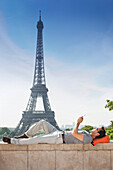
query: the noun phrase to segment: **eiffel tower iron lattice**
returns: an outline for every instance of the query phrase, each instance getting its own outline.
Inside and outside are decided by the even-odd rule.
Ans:
[[[55,120],[55,115],[54,111],[51,110],[51,107],[49,102],[48,95],[47,96],[48,89],[46,88],[46,84],[44,66],[43,48],[43,39],[42,35],[43,27],[44,29],[43,23],[41,20],[41,10],[40,12],[39,21],[37,22],[37,26],[38,32],[37,39],[36,54],[35,67],[33,83],[33,87],[31,89],[31,94],[25,111],[23,112],[22,117],[22,118],[17,126],[14,131],[14,135],[19,135],[25,132],[33,123],[37,122],[42,119],[44,119],[51,123],[53,125],[58,129],[60,129],[59,128]],[[36,111],[37,98],[40,98],[41,96],[43,104],[44,110],[45,111],[37,110]]]

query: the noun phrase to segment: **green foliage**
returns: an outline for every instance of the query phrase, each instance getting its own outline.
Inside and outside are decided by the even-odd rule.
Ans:
[[[113,110],[113,101],[107,100],[106,99],[107,103],[105,106],[105,108],[109,108],[109,111]]]
[[[112,139],[113,141],[113,133],[112,133],[109,135],[111,141]]]
[[[111,122],[110,127],[109,125],[106,129],[105,127],[106,130],[106,134],[107,133],[111,141],[112,139],[113,141],[113,121],[109,121]],[[113,101],[107,100],[106,99],[107,103],[105,106],[105,108],[108,108],[110,112],[112,109],[113,111]]]
[[[107,128],[106,127],[106,132],[110,139],[111,140],[113,140],[113,128],[111,127]]]
[[[4,127],[0,129],[0,140],[1,140],[3,136],[11,137],[11,135],[12,131],[6,127]]]
[[[113,121],[110,121],[111,123],[110,127],[112,127],[113,129]]]
[[[112,120],[110,125],[111,126],[109,126],[105,128],[107,136],[108,135],[111,141],[112,139],[113,141],[113,122]],[[92,132],[90,131],[94,128],[93,127],[89,125],[85,125],[84,127],[79,130],[85,130],[90,133]]]
[[[113,140],[113,121],[109,121],[111,122],[110,126],[109,126],[105,128],[106,132],[110,139],[111,140]]]
[[[72,131],[74,129],[72,128],[68,128],[63,131]]]
[[[93,128],[93,127],[89,125],[86,125],[79,130],[85,130],[90,133]]]
[[[10,130],[6,127],[4,127],[0,129],[0,135],[5,133],[5,131],[8,135],[10,132]]]

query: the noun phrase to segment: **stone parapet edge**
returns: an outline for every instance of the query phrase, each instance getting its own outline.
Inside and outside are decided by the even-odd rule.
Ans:
[[[113,150],[113,143],[102,143],[95,145],[97,146],[93,146],[90,144],[38,144],[34,145],[36,144],[30,145],[17,145],[0,143],[0,151],[45,151],[43,150],[48,151],[85,151],[89,150],[87,151],[92,150],[90,151],[95,150]]]

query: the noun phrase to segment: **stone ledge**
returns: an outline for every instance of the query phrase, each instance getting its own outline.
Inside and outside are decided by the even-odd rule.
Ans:
[[[108,170],[113,170],[113,143],[104,143],[98,144],[95,146],[90,145],[92,144],[84,144],[86,145],[80,144],[46,144],[26,145],[16,145],[10,144],[0,143],[0,170],[46,170],[76,170],[101,170],[99,169]]]
[[[43,150],[48,151],[58,151],[56,150],[61,151],[83,151],[92,150],[90,151],[95,150],[113,150],[113,143],[100,143],[94,146],[93,146],[90,144],[41,144],[25,145],[16,145],[10,144],[0,143],[0,151],[45,151]]]

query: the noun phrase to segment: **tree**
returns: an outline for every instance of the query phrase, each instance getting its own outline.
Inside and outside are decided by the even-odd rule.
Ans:
[[[11,131],[6,127],[4,127],[0,129],[0,135],[5,133],[9,134]]]
[[[93,127],[89,125],[86,125],[79,130],[85,130],[90,133],[93,128]]]
[[[11,137],[11,135],[12,131],[6,127],[4,127],[0,129],[0,140],[1,140],[3,136]]]
[[[111,122],[110,126],[106,127],[105,130],[106,128],[106,132],[109,136],[111,141],[112,139],[113,141],[113,120],[111,121],[109,122]],[[107,103],[105,106],[105,108],[109,108],[109,111],[113,110],[113,101],[107,100],[106,99]]]
[[[72,128],[67,128],[63,131],[72,131],[74,129]]]
[[[110,127],[112,127],[113,129],[113,121],[110,121],[111,123]]]
[[[109,111],[113,110],[113,101],[107,100],[106,99],[107,103],[105,106],[105,108],[109,108]]]

